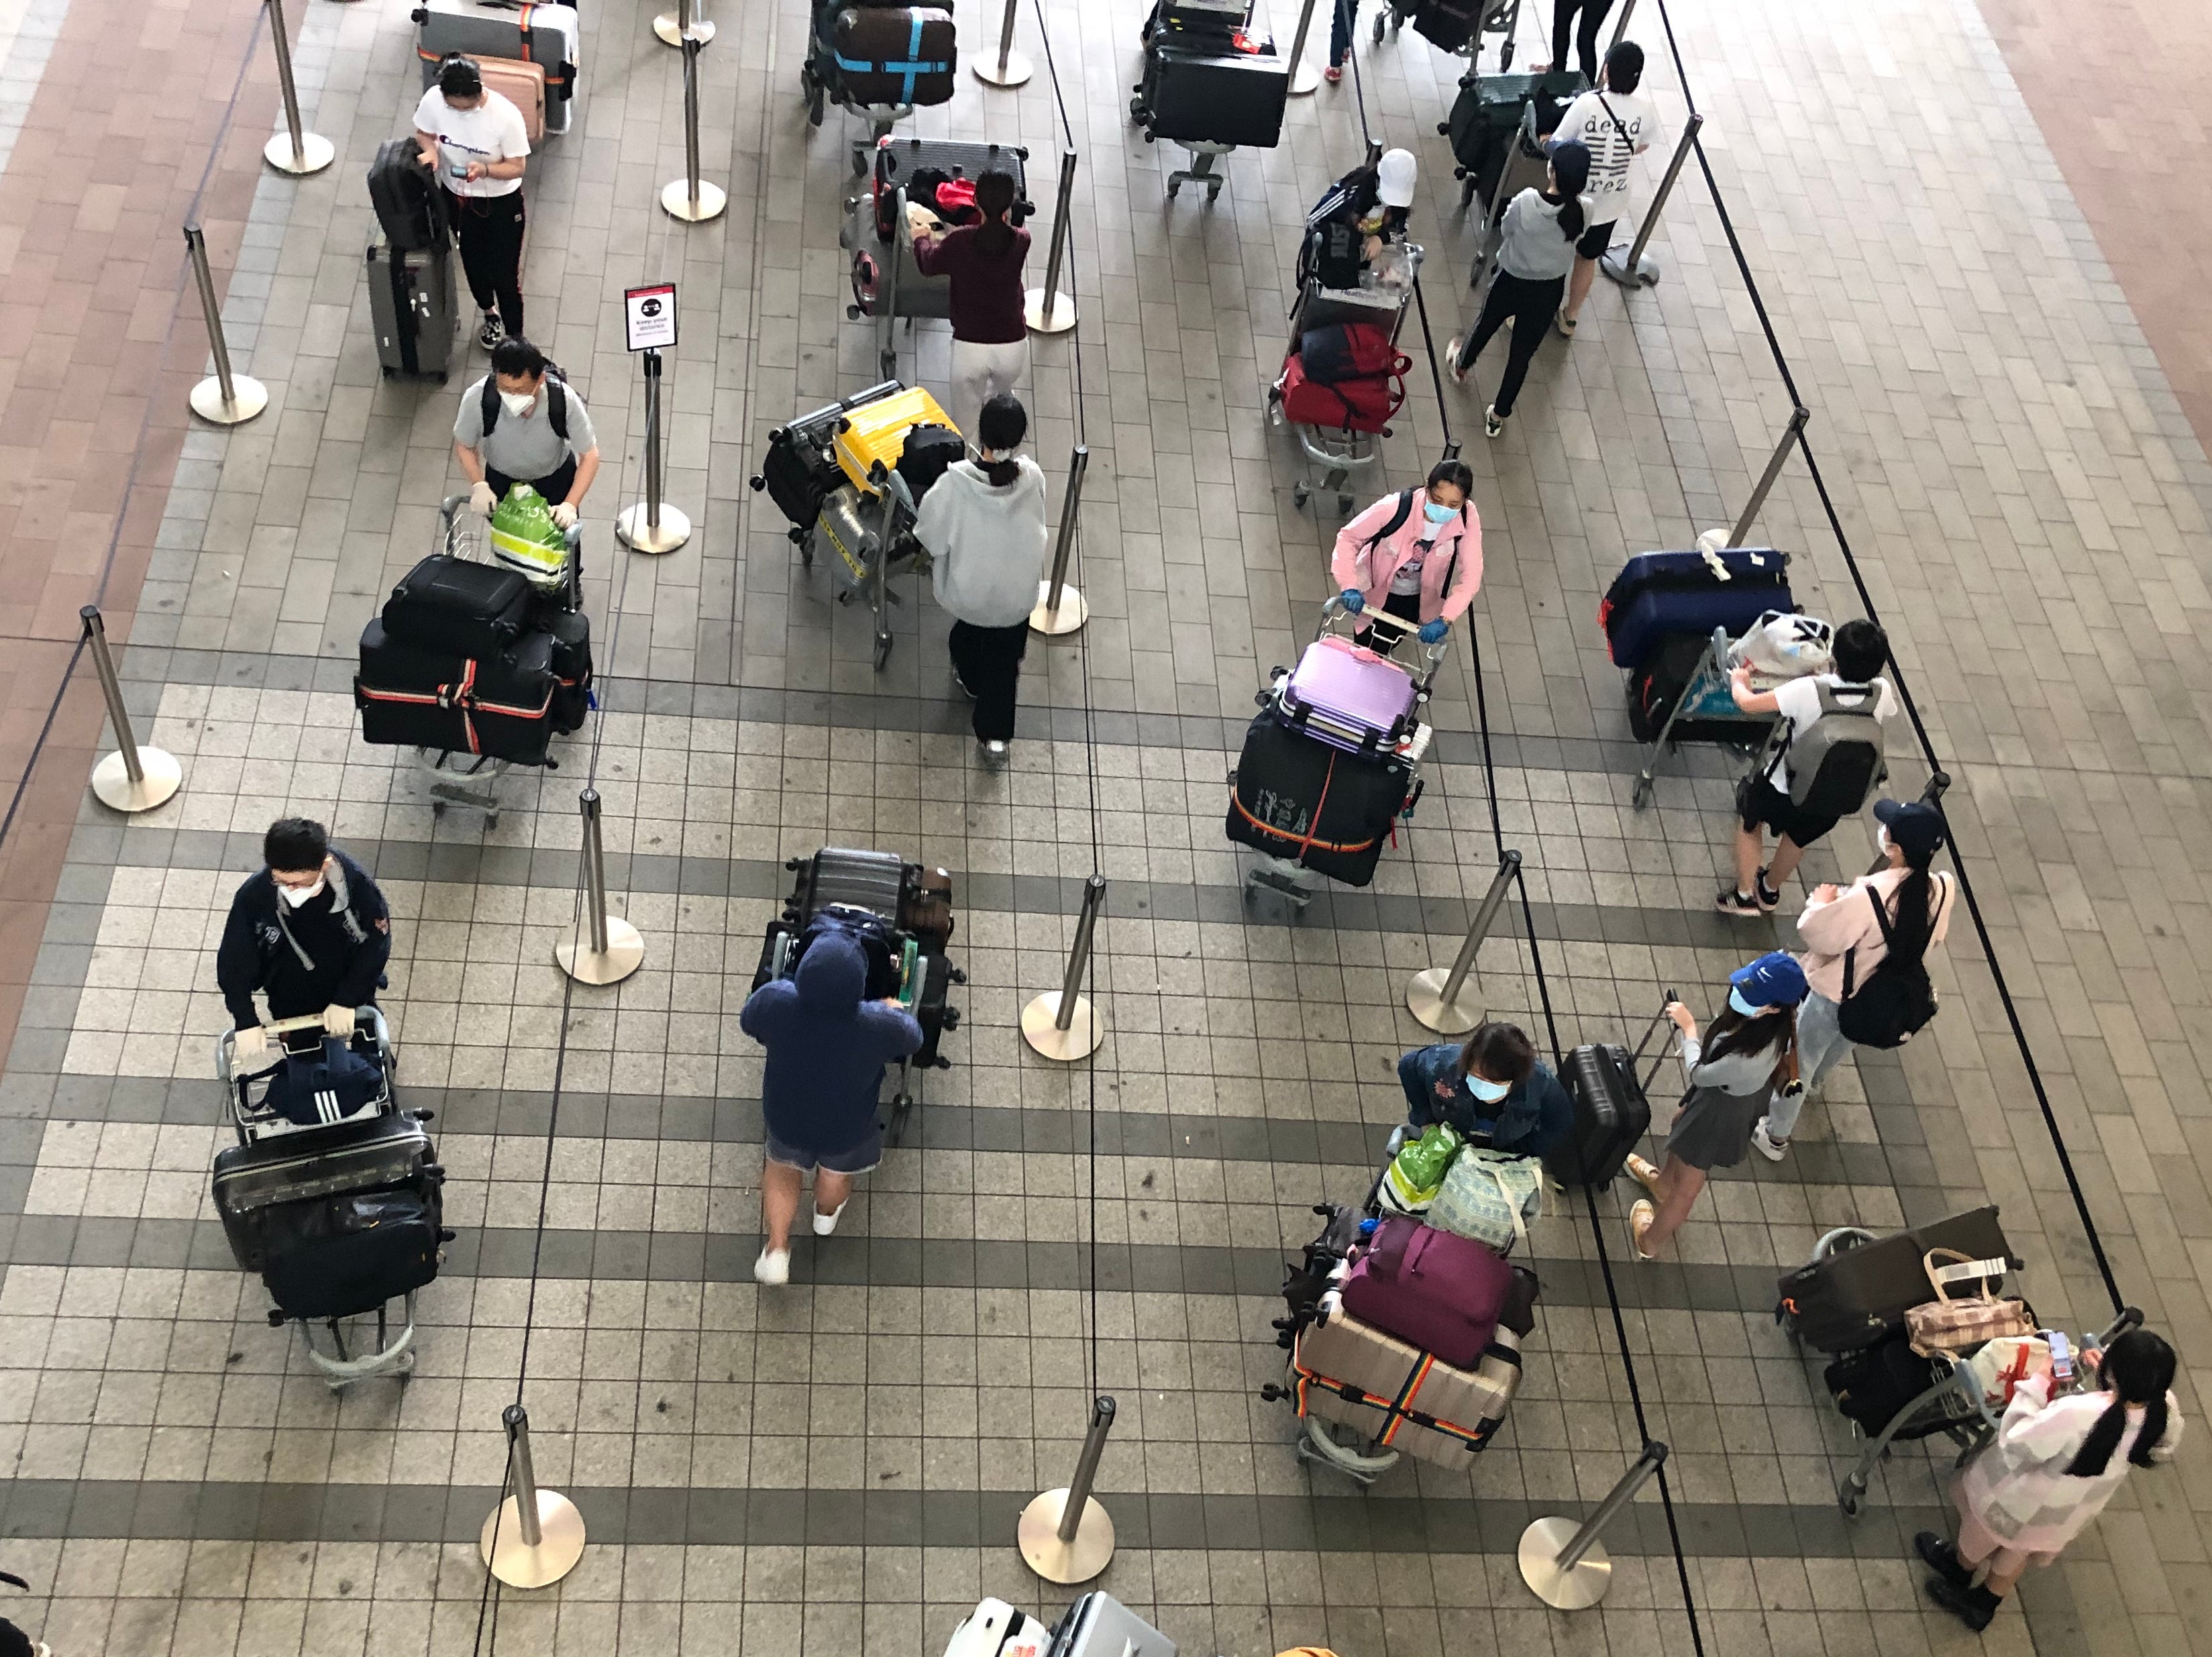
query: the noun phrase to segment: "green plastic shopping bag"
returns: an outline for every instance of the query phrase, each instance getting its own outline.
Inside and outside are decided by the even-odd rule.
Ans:
[[[516,483],[495,508],[490,519],[489,538],[495,559],[503,566],[517,570],[540,587],[557,587],[565,574],[568,549],[566,535],[553,520],[550,507],[530,483]]]
[[[1464,1142],[1458,1132],[1446,1123],[1431,1124],[1419,1138],[1405,1144],[1385,1168],[1377,1194],[1383,1205],[1397,1212],[1415,1216],[1425,1212],[1436,1198]]]

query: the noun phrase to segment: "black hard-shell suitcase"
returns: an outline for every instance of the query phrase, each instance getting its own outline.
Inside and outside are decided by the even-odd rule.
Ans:
[[[1641,1077],[1638,1073],[1644,1052],[1665,1017],[1663,1010],[1633,1053],[1615,1044],[1587,1044],[1567,1052],[1559,1074],[1573,1101],[1572,1122],[1568,1134],[1543,1156],[1546,1167],[1562,1186],[1606,1186],[1620,1170],[1628,1155],[1650,1129],[1652,1111],[1645,1091],[1654,1071]]]
[[[946,104],[952,98],[957,63],[957,33],[951,9],[935,5],[908,5],[894,8],[848,7],[837,13],[831,27],[831,49],[843,100],[856,104],[922,107]]]
[[[1423,0],[1414,9],[1412,22],[1415,31],[1441,50],[1451,53],[1464,52],[1480,24],[1484,9],[1492,0]]]
[[[277,1308],[290,1319],[315,1320],[361,1315],[427,1285],[437,1277],[443,1241],[441,1189],[436,1180],[419,1181],[398,1189],[349,1193],[270,1210],[265,1218],[266,1261],[263,1280]]]
[[[441,1179],[428,1133],[417,1116],[392,1114],[301,1135],[286,1135],[223,1149],[216,1156],[211,1181],[214,1201],[240,1267],[258,1273],[267,1268],[271,1241],[289,1232],[272,1232],[270,1215],[282,1209],[364,1192],[436,1185]]]
[[[550,715],[555,733],[567,735],[580,728],[591,707],[593,667],[588,617],[582,611],[557,610],[544,617],[542,627],[549,640],[550,667],[556,682]]]
[[[388,247],[399,252],[422,252],[449,246],[450,235],[433,176],[421,161],[419,146],[412,137],[388,138],[379,146],[368,173],[368,194]]]
[[[452,368],[458,329],[458,299],[453,258],[444,247],[396,253],[384,246],[371,244],[364,255],[379,364],[386,379],[403,373],[446,379]]]
[[[532,589],[525,575],[500,565],[438,554],[423,559],[394,587],[380,614],[389,638],[420,652],[442,652],[477,658],[494,656],[511,646],[526,631],[532,610]]]
[[[551,667],[552,636],[542,631],[527,634],[510,649],[477,657],[417,649],[395,640],[383,622],[372,619],[362,634],[355,690],[364,741],[372,744],[417,746],[441,752],[470,753],[527,765],[544,765],[555,725],[555,698],[561,689]]]
[[[1146,46],[1144,74],[1133,104],[1133,112],[1151,137],[1176,141],[1271,149],[1279,143],[1288,96],[1289,65],[1269,47],[1263,52],[1220,52],[1200,41],[1186,41],[1174,30],[1162,30]]]
[[[1225,825],[1228,838],[1351,886],[1366,886],[1413,790],[1408,765],[1395,755],[1359,755],[1339,749],[1284,725],[1273,711],[1263,711],[1249,724],[1237,767],[1231,774],[1231,793]]]
[[[1954,1249],[1973,1260],[2010,1258],[2010,1252],[1993,1204],[1831,1253],[1780,1278],[1776,1318],[1806,1345],[1838,1355],[1870,1345],[1903,1326],[1905,1311],[1936,1298],[1923,1258],[1932,1248]]]

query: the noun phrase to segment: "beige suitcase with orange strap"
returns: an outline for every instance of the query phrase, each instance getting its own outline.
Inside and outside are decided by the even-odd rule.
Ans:
[[[480,0],[423,0],[411,14],[418,27],[417,48],[425,89],[435,82],[437,65],[447,53],[460,52],[477,60],[488,82],[521,106],[534,145],[542,132],[557,135],[568,130],[574,119],[579,79],[580,32],[574,8],[562,3],[504,5],[478,3]],[[510,70],[527,65],[540,71],[539,115],[533,117],[528,104],[494,75],[502,63]]]

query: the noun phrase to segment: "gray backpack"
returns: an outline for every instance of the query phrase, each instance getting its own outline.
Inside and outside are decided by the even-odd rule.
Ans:
[[[1802,735],[1792,739],[1786,721],[1780,729],[1779,746],[1788,751],[1790,800],[1794,805],[1813,815],[1841,816],[1856,813],[1887,777],[1882,725],[1875,713],[1881,696],[1876,685],[1832,686],[1816,683],[1820,713]]]

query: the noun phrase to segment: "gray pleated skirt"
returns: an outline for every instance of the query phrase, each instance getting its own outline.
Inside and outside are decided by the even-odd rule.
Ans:
[[[1732,1095],[1709,1087],[1692,1089],[1669,1132],[1666,1150],[1692,1168],[1706,1172],[1717,1167],[1733,1167],[1742,1161],[1749,1148],[1752,1131],[1766,1109],[1769,1094],[1765,1089],[1747,1095]]]

